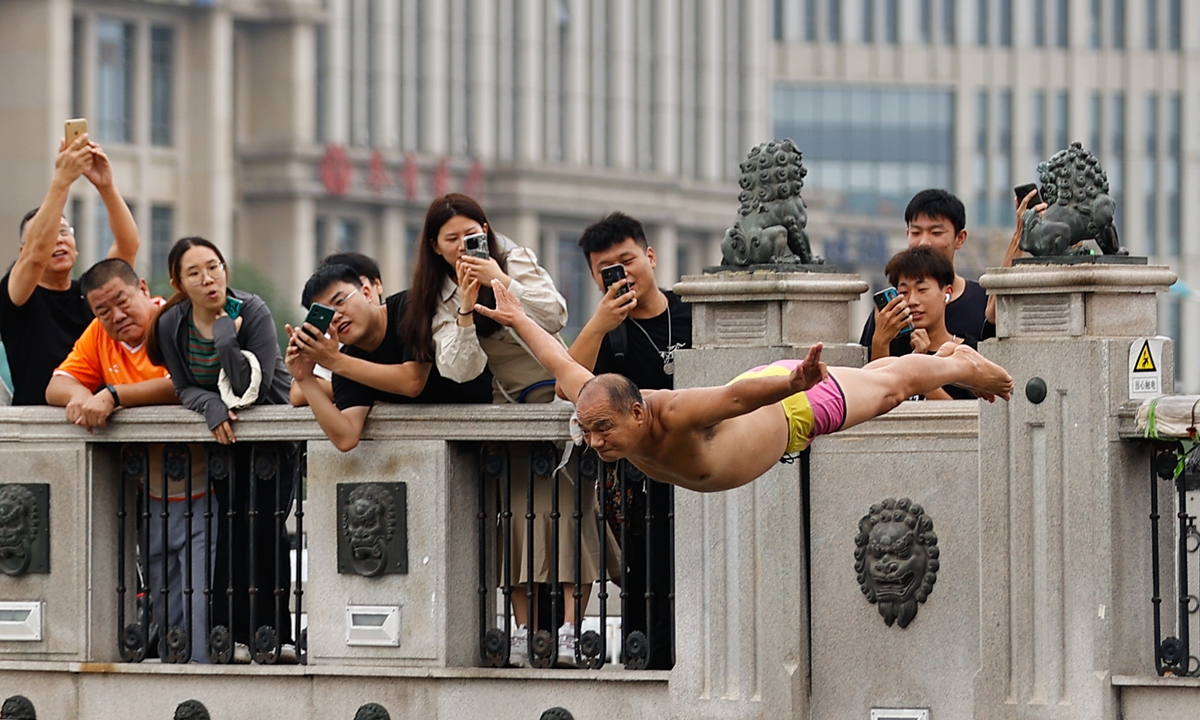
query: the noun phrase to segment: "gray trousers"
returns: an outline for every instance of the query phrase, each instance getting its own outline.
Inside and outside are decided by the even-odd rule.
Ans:
[[[204,517],[209,497],[200,497],[193,500],[190,528],[186,518],[187,501],[164,502],[160,499],[150,498],[149,556],[145,565],[148,589],[153,602],[153,617],[159,628],[159,657],[167,657],[166,638],[168,629],[173,626],[186,628],[184,581],[187,558],[190,551],[192,567],[191,588],[192,627],[191,638],[191,662],[207,663],[208,612],[204,591],[206,562],[210,568],[216,555],[216,523],[219,516],[217,497],[211,494],[213,518],[207,534]],[[168,515],[168,523],[165,552],[161,513],[165,504]],[[164,562],[165,566],[166,607],[168,616],[164,622],[163,612]],[[190,550],[188,546],[189,534],[192,540]]]

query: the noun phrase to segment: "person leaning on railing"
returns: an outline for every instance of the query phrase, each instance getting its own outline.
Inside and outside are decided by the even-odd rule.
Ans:
[[[428,361],[417,361],[399,333],[399,323],[406,310],[406,291],[388,297],[382,306],[378,300],[376,284],[368,281],[357,270],[345,264],[321,264],[305,284],[300,304],[309,309],[316,302],[335,311],[325,334],[308,322],[297,328],[288,325],[289,341],[286,353],[287,364],[294,377],[293,394],[306,398],[316,419],[331,442],[344,453],[357,447],[370,409],[377,403],[490,403],[490,375],[483,373],[467,383],[454,383],[439,376]],[[326,395],[314,370],[320,365],[332,371],[331,395]]]
[[[249,405],[286,404],[291,380],[280,353],[273,318],[267,304],[254,294],[229,288],[227,264],[218,247],[202,237],[186,237],[176,242],[168,256],[170,282],[176,292],[164,305],[146,340],[151,360],[168,368],[176,393],[185,407],[202,414],[217,443],[234,444],[235,410]],[[262,612],[267,602],[259,603],[256,625],[270,624],[275,617],[284,619],[276,630],[281,643],[291,643],[287,609],[290,583],[289,543],[285,528],[274,520],[274,510],[289,511],[295,483],[297,444],[281,442],[278,484],[258,481],[254,506],[263,520],[255,524],[254,538],[250,538],[248,516],[252,448],[243,444],[233,447],[232,497],[225,483],[216,483],[215,491],[222,507],[234,509],[235,517],[232,538],[224,521],[219,524],[217,570],[214,584],[218,599],[223,597],[222,588],[234,588],[233,618],[227,618],[226,602],[214,602],[214,623],[230,626],[235,643],[251,644],[249,586],[257,587],[261,597],[271,598],[269,589],[281,588],[273,614]],[[227,542],[237,549],[230,568],[222,561],[229,556]],[[250,566],[256,567],[256,577],[249,578]]]
[[[362,253],[348,251],[331,254],[321,261],[322,266],[339,264],[348,266],[358,274],[363,285],[370,286],[381,305],[384,301],[381,272],[379,265],[374,259]],[[332,371],[321,365],[316,365],[313,371],[320,389],[324,396],[330,399],[334,398],[332,384]],[[299,407],[310,404],[293,372],[293,380],[289,393],[290,404]]]
[[[434,361],[436,369],[445,377],[456,381],[477,376],[487,368],[493,373],[494,402],[544,403],[554,401],[554,380],[515,335],[474,310],[477,302],[494,308],[493,281],[501,284],[513,294],[539,326],[563,342],[557,334],[567,323],[566,302],[532,251],[493,231],[480,204],[465,195],[451,194],[436,199],[428,209],[416,252],[417,258],[409,298],[410,306],[401,328],[418,359]],[[575,538],[583,543],[581,578],[583,605],[587,602],[592,583],[601,578],[597,533],[580,531],[570,513],[564,513],[560,521],[559,578],[573,578]],[[534,490],[534,583],[550,582],[551,484],[539,483]],[[514,587],[511,598],[517,628],[513,635],[511,659],[518,666],[527,660],[530,610],[524,588]],[[530,582],[526,522],[512,522],[512,574],[514,585]],[[559,665],[573,663],[577,625],[573,602],[566,602],[564,624],[559,631]],[[480,258],[466,252],[465,237],[486,235],[488,255]],[[525,484],[513,483],[512,508],[527,507]],[[596,508],[594,495],[585,493],[584,517],[594,517]],[[573,597],[575,583],[563,583],[563,597]],[[571,498],[570,485],[561,494]]]
[[[114,257],[97,263],[80,277],[80,288],[95,316],[62,364],[55,370],[46,391],[46,403],[66,408],[66,419],[90,432],[95,427],[105,427],[110,416],[120,408],[179,403],[166,368],[154,365],[147,356],[145,339],[164,299],[151,296],[146,284],[126,261]],[[185,602],[190,600],[192,611],[191,658],[195,662],[207,662],[207,599],[203,593],[206,565],[215,558],[215,544],[209,541],[210,529],[202,512],[194,512],[190,522],[185,515],[186,487],[184,479],[172,479],[164,500],[161,481],[164,443],[147,444],[149,484],[139,490],[149,495],[149,513],[154,520],[148,523],[149,554],[143,565],[153,600],[153,616],[159,627],[159,657],[167,657],[166,627],[185,627]],[[208,502],[203,444],[189,443],[193,503]],[[188,552],[191,556],[191,587],[197,589],[188,599],[184,594]],[[169,522],[165,538],[159,518],[165,509]],[[159,592],[164,586],[169,592],[166,615]],[[219,504],[212,498],[212,513],[219,513]]]

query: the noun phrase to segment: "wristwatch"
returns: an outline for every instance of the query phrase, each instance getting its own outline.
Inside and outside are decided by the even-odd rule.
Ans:
[[[121,403],[118,392],[113,384],[108,384],[104,387],[111,395],[113,399],[115,408],[121,406]]]

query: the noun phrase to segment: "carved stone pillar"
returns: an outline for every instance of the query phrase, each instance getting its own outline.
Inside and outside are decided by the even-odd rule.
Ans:
[[[676,494],[676,663],[670,685],[673,702],[700,717],[808,717],[809,678],[805,534],[799,464],[779,465],[751,484],[729,492],[706,494],[681,491]],[[858,276],[829,273],[743,273],[686,276],[673,289],[693,307],[693,349],[678,353],[676,387],[723,384],[745,369],[782,358],[802,357],[812,343],[825,342],[828,363],[862,365],[866,349],[845,343],[850,334],[848,305],[869,287]]]
[[[1165,266],[1087,264],[1083,265],[1026,265],[989,271],[980,282],[998,301],[998,340],[984,343],[980,351],[1006,368],[1016,381],[1011,402],[981,403],[979,415],[980,621],[981,668],[975,676],[975,718],[1076,718],[1115,719],[1121,714],[1113,674],[1144,674],[1153,667],[1149,573],[1150,542],[1146,447],[1117,438],[1118,411],[1129,405],[1130,344],[1156,334],[1156,295],[1175,281],[1175,274]],[[1161,353],[1163,393],[1173,390],[1174,364],[1170,341]],[[1035,377],[1044,381],[1047,392],[1026,394],[1025,387]]]

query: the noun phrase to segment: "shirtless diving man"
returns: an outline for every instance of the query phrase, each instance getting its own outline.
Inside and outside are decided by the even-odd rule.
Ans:
[[[496,309],[476,305],[476,310],[515,330],[544,367],[555,376],[560,391],[575,404],[586,442],[607,462],[625,458],[653,478],[699,492],[715,492],[739,487],[760,477],[784,455],[800,452],[817,436],[849,428],[890,411],[906,399],[950,384],[969,389],[988,401],[1011,396],[1013,381],[1007,372],[966,345],[945,344],[936,354],[881,358],[861,368],[828,367],[820,361],[822,345],[815,345],[803,361],[785,360],[748,371],[724,386],[641,392],[628,378],[610,373],[595,376],[574,361],[562,345],[525,315],[518,300],[499,283],[494,283]]]

